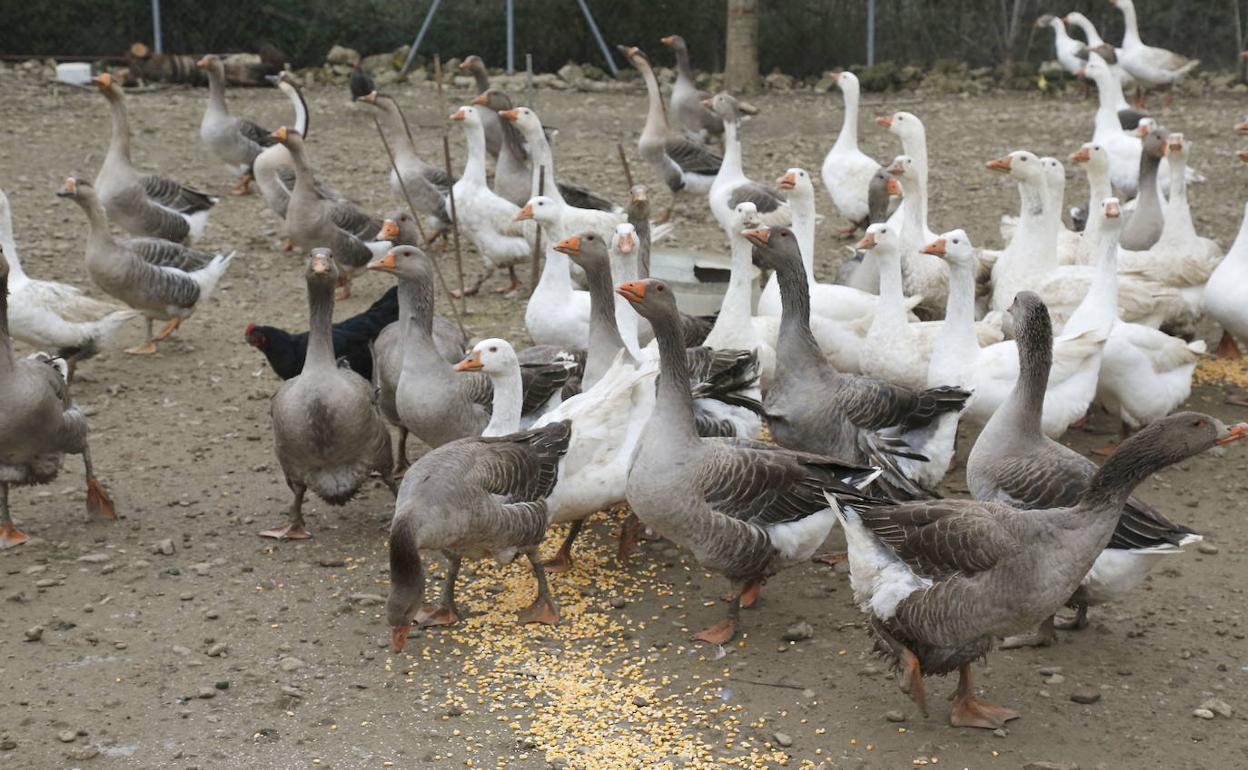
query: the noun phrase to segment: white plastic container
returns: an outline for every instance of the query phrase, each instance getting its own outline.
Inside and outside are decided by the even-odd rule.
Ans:
[[[91,83],[92,77],[91,66],[89,63],[77,62],[59,63],[56,68],[56,76],[59,81],[69,84],[78,85],[87,85]]]
[[[727,288],[731,265],[730,256],[689,251],[679,253],[662,250],[653,250],[651,256],[651,275],[668,283],[676,293],[677,305],[681,311],[692,315],[705,316],[715,315],[719,312],[723,296]],[[761,272],[757,267],[751,266],[752,307],[756,307],[761,290],[759,283]]]

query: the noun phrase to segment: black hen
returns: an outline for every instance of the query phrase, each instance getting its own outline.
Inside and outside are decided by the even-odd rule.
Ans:
[[[384,327],[398,319],[397,285],[388,290],[365,311],[332,326],[334,356],[371,382],[373,367],[370,345]],[[292,333],[270,326],[258,326],[253,323],[246,326],[245,340],[264,354],[275,373],[285,380],[300,374],[304,363],[308,342],[308,332]]]

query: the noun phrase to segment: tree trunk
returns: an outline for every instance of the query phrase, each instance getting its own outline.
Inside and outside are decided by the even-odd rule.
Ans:
[[[758,0],[727,0],[726,60],[725,73],[725,86],[729,91],[746,92],[757,90],[759,83],[758,43]]]

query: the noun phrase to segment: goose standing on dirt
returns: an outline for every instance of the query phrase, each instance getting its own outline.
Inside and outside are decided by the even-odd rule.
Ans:
[[[8,284],[9,300],[8,329],[13,338],[39,349],[52,349],[68,366],[67,380],[72,381],[75,367],[78,362],[94,355],[107,345],[120,326],[138,313],[88,297],[77,287],[57,282],[30,278],[23,270],[14,236],[9,199],[0,189],[0,251],[7,260],[9,269]]]
[[[157,342],[165,340],[204,302],[209,299],[234,256],[234,251],[226,255],[199,251],[159,238],[132,238],[118,241],[110,232],[107,218],[93,187],[84,180],[71,177],[56,195],[74,200],[83,210],[90,222],[86,246],[86,266],[92,281],[105,292],[142,313],[147,320],[147,342],[125,351],[134,354],[155,354]],[[154,318],[169,321],[158,335],[152,336]]]
[[[1076,505],[1097,471],[1097,466],[1081,454],[1045,436],[1040,428],[1042,407],[1052,359],[1052,333],[1046,309],[1037,295],[1026,291],[1018,296],[1012,310],[1019,349],[1020,376],[1007,401],[999,408],[981,432],[967,460],[967,483],[976,500],[1000,502],[1020,509],[1043,509]],[[1191,529],[1171,523],[1150,506],[1133,495],[1125,500],[1120,519],[1106,549],[1100,554],[1068,603],[1078,609],[1078,620],[1061,628],[1085,628],[1087,607],[1117,600],[1139,584],[1162,555],[1179,553],[1182,547],[1203,539]],[[1055,640],[1053,617],[1046,619],[1036,634],[1007,638],[1002,648],[1051,645]]]
[[[1051,14],[1046,14],[1037,19],[1034,26],[1038,29],[1048,27],[1053,29],[1056,58],[1066,72],[1074,74],[1083,67],[1086,61],[1088,46],[1071,37],[1068,33],[1063,19]]]
[[[1243,287],[1248,284],[1248,203],[1246,201],[1237,235],[1232,245],[1207,281],[1202,301],[1204,310],[1223,327],[1222,336],[1216,350],[1218,356],[1224,358],[1239,358],[1242,354],[1235,338],[1248,342],[1248,305],[1243,300]],[[1242,396],[1235,396],[1239,405],[1248,405]],[[1241,159],[1248,163],[1248,154]]]
[[[703,103],[714,110],[725,121],[723,161],[708,194],[711,211],[727,235],[731,235],[733,211],[739,203],[747,201],[755,204],[759,220],[764,224],[789,224],[792,220],[790,208],[783,194],[774,189],[752,181],[744,173],[742,162],[742,144],[739,136],[740,120],[737,100],[724,91]]]
[[[285,220],[290,197],[296,181],[294,163],[289,151],[283,144],[274,142],[260,153],[252,163],[252,174],[261,194],[269,208],[282,219]],[[311,126],[307,105],[300,88],[291,73],[285,71],[267,79],[290,99],[295,113],[293,128],[306,141]],[[335,190],[318,180],[317,192],[323,199],[341,202],[345,199]],[[283,246],[284,251],[293,248],[293,241],[287,239]]]
[[[309,336],[307,353],[301,374],[283,383],[271,400],[270,408],[277,458],[294,497],[286,526],[260,532],[260,536],[278,539],[306,539],[311,537],[304,524],[302,509],[305,494],[309,489],[330,505],[342,505],[355,496],[372,472],[377,472],[394,493],[396,487],[389,475],[392,465],[390,435],[379,409],[373,385],[355,372],[335,362],[331,332],[337,269],[329,249],[316,248],[308,258],[306,272],[309,309]]]
[[[64,372],[42,353],[22,360],[14,357],[8,329],[8,291],[9,267],[4,255],[0,253],[0,392],[4,393],[4,408],[0,410],[0,550],[23,544],[30,538],[13,525],[9,503],[10,486],[49,483],[58,476],[65,453],[82,454],[85,468],[88,512],[100,518],[116,519],[113,503],[94,474],[87,441],[88,425],[85,416],[71,400]]]
[[[1132,0],[1110,0],[1122,13],[1124,21],[1124,31],[1122,47],[1118,50],[1117,57],[1120,64],[1139,84],[1146,87],[1168,85],[1175,83],[1199,64],[1199,60],[1188,58],[1168,50],[1144,44],[1140,36],[1136,11]]]
[[[425,216],[424,223],[426,232],[431,241],[437,234],[444,234],[451,222],[447,200],[451,186],[457,180],[447,175],[445,170],[432,165],[423,160],[416,148],[405,117],[394,98],[374,91],[359,98],[358,101],[376,107],[382,115],[378,118],[393,157],[394,166],[389,173],[390,185],[395,194],[403,201],[410,199],[413,206]]]
[[[673,542],[690,549],[700,565],[723,574],[732,582],[734,595],[724,620],[696,634],[696,640],[723,645],[736,635],[742,604],[751,605],[764,581],[785,566],[809,560],[835,523],[828,503],[833,494],[854,501],[861,495],[857,488],[871,480],[878,471],[847,465],[831,458],[783,449],[771,444],[743,439],[703,439],[696,434],[686,352],[680,336],[676,302],[669,288],[658,280],[621,283],[616,289],[652,324],[659,345],[661,374],[656,405],[645,426],[627,482],[627,500],[642,522]]]
[[[405,475],[399,490],[390,531],[390,568],[391,590],[386,607],[393,652],[402,652],[413,622],[422,627],[454,624],[461,620],[454,593],[462,559],[492,557],[505,565],[522,553],[528,558],[537,586],[537,598],[517,617],[520,623],[558,624],[559,613],[550,596],[545,570],[537,554],[548,524],[545,498],[558,482],[558,465],[568,447],[570,425],[564,421],[526,432],[496,437],[465,438],[433,450],[417,461]],[[437,606],[424,606],[425,574],[419,551],[440,550],[447,558],[449,566]]]
[[[273,133],[274,138],[289,150],[296,172],[296,181],[287,207],[286,224],[288,235],[296,245],[307,251],[322,247],[329,248],[336,258],[340,288],[338,299],[350,297],[352,277],[364,268],[372,258],[385,253],[391,244],[369,240],[381,229],[382,221],[366,214],[350,203],[324,199],[318,192],[316,177],[307,157],[303,136],[283,125]]]
[[[675,207],[677,195],[687,190],[696,193],[705,193],[709,191],[721,167],[722,159],[702,144],[674,134],[669,124],[659,85],[647,56],[637,47],[618,46],[619,51],[642,75],[648,94],[648,109],[644,126],[638,141],[639,152],[664,182],[672,193],[672,202],[658,221],[665,222],[669,220]]]
[[[835,80],[842,92],[844,104],[844,115],[841,129],[832,148],[825,157],[821,169],[823,183],[834,205],[842,217],[851,222],[849,226],[836,229],[839,233],[850,235],[869,224],[869,185],[881,165],[858,148],[858,127],[860,92],[859,80],[852,72],[845,71],[836,75]]]
[[[996,729],[1020,715],[1014,710],[985,702],[975,695],[969,666],[992,650],[995,637],[1043,622],[1070,599],[1112,539],[1123,510],[1135,487],[1155,472],[1212,447],[1248,436],[1248,427],[1238,426],[1232,431],[1208,415],[1185,411],[1153,424],[1127,440],[1087,482],[1071,504],[1023,511],[1001,502],[936,500],[877,506],[867,501],[838,509],[848,545],[851,586],[860,609],[868,615],[876,650],[891,659],[898,672],[898,684],[925,715],[927,711],[924,677],[960,671],[949,719],[952,726]]]
[[[94,182],[101,202],[110,220],[132,235],[161,238],[175,242],[196,241],[202,236],[211,210],[217,201],[205,193],[156,174],[144,174],[133,166],[130,157],[130,131],[125,99],[120,82],[105,72],[94,78],[94,82],[110,104],[112,131],[107,154]]]
[[[226,105],[224,64],[217,56],[207,55],[198,60],[197,66],[207,74],[209,85],[209,97],[200,128],[201,142],[229,168],[239,178],[231,192],[235,195],[246,195],[250,193],[250,184],[254,178],[253,163],[265,148],[275,143],[270,131],[249,120],[231,116]]]
[[[670,108],[675,121],[685,131],[705,143],[722,137],[724,130],[724,120],[704,104],[704,100],[710,98],[711,94],[697,88],[687,46],[685,40],[680,35],[672,35],[661,38],[661,42],[674,51],[677,71],[670,97]]]
[[[902,465],[908,461],[925,461],[919,450],[910,448],[903,437],[907,431],[924,426],[943,412],[961,410],[970,394],[962,389],[946,387],[915,391],[880,380],[840,373],[824,357],[811,331],[808,287],[793,235],[786,227],[750,230],[743,234],[753,244],[756,263],[778,272],[783,308],[777,345],[775,376],[763,402],[772,436],[783,447],[834,457],[853,465],[872,465],[883,469],[881,484],[892,497],[915,498],[929,494],[908,478]]]

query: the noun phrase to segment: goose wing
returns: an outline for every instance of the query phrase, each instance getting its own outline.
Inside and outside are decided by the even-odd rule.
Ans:
[[[1026,544],[1009,525],[1010,518],[1024,515],[1002,504],[970,501],[933,500],[890,505],[861,502],[854,508],[870,531],[893,550],[917,575],[934,580],[946,579],[956,575],[971,576],[991,569],[1006,558],[1025,549]]]
[[[148,198],[165,207],[184,214],[190,214],[210,209],[215,205],[215,200],[205,193],[162,176],[150,174],[142,177],[140,182]]]

